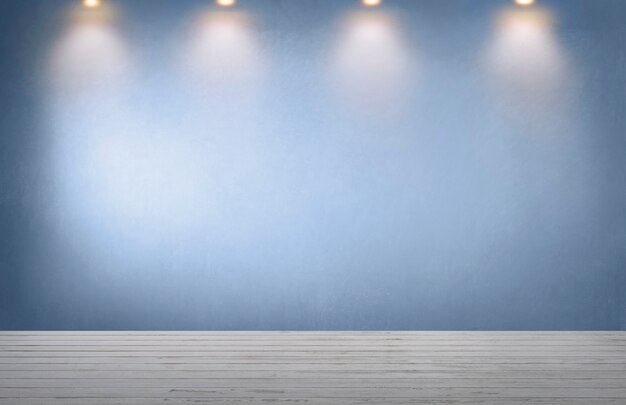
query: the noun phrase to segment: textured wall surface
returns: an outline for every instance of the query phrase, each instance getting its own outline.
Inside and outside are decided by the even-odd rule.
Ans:
[[[102,9],[87,11],[71,0],[3,0],[0,9],[0,329],[626,329],[626,101],[625,2],[621,0],[538,0],[538,7],[520,9],[507,0],[388,0],[378,9],[363,9],[356,0],[240,0],[236,9],[219,10],[208,0],[109,0]]]

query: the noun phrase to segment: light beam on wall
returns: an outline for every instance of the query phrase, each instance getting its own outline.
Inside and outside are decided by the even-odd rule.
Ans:
[[[99,0],[83,0],[83,5],[86,7],[91,8],[95,8],[100,6],[101,5],[101,1]]]
[[[535,2],[535,0],[515,0],[515,3],[520,6],[530,6],[534,4]]]
[[[236,0],[216,0],[216,4],[223,7],[231,7],[235,5],[236,4]]]
[[[146,175],[147,167],[152,164],[160,148],[148,149],[152,142],[146,142],[143,149],[138,147],[138,139],[145,140],[144,127],[135,112],[139,109],[128,100],[134,82],[132,53],[127,41],[119,30],[117,15],[112,5],[104,4],[95,9],[86,9],[79,4],[69,15],[65,29],[53,44],[47,68],[49,82],[48,99],[48,121],[51,137],[51,164],[50,173],[54,187],[53,204],[55,218],[63,218],[60,232],[78,240],[71,241],[77,243],[98,240],[107,229],[129,230],[118,225],[132,226],[164,212],[157,209],[160,204],[167,206],[168,202],[161,203],[154,190],[160,185],[168,185],[167,180],[154,180],[163,174],[157,168],[168,167],[167,163],[151,167],[152,179]],[[178,178],[179,190],[186,184]],[[163,187],[162,197],[170,193]],[[139,205],[145,209],[140,216]],[[111,174],[117,176],[113,182]]]
[[[264,65],[259,44],[256,37],[253,21],[248,15],[242,12],[230,11],[217,11],[203,14],[196,22],[184,47],[183,61],[185,69],[190,78],[198,82],[212,86],[231,85],[236,83],[253,86],[255,81],[261,77],[264,69]]]
[[[362,0],[362,4],[365,6],[370,7],[374,7],[378,6],[382,4],[382,0]]]
[[[411,50],[404,40],[399,19],[392,14],[378,10],[351,13],[341,24],[340,31],[332,55],[332,85],[347,102],[358,108],[379,110],[383,109],[390,110],[401,107],[411,88],[414,77],[413,55]]]
[[[235,11],[213,11],[202,16],[193,27],[190,39],[175,47],[175,52],[182,52],[187,75],[177,75],[179,68],[159,77],[160,83],[178,90],[190,82],[201,96],[190,92],[174,100],[155,96],[154,77],[138,76],[128,39],[121,34],[113,11],[106,3],[96,9],[86,9],[79,4],[79,10],[72,14],[66,29],[52,49],[48,73],[51,79],[49,132],[53,138],[51,174],[55,190],[54,218],[63,219],[59,229],[73,239],[70,244],[90,243],[96,245],[123,238],[124,244],[151,249],[163,242],[175,244],[213,221],[219,223],[223,232],[229,207],[220,203],[233,184],[244,184],[254,160],[253,129],[248,119],[254,98],[246,92],[258,82],[263,66],[261,55],[251,20],[243,13]],[[154,72],[147,64],[143,72]]]
[[[561,102],[564,96],[563,87],[568,82],[568,63],[554,32],[554,22],[550,12],[540,8],[526,9],[509,9],[497,16],[496,29],[487,50],[487,71],[490,76],[490,82],[499,94],[510,101],[532,108],[532,104],[549,112]]]
[[[53,47],[49,65],[50,71],[49,78],[60,92],[79,91],[99,87],[104,89],[109,88],[112,83],[121,81],[128,75],[130,67],[130,58],[125,44],[118,32],[115,22],[115,11],[110,8],[101,7],[97,10],[91,11],[77,9],[71,15],[66,29]]]

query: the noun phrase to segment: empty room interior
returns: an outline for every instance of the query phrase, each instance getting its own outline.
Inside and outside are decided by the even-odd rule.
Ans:
[[[0,405],[222,405],[283,404],[320,405],[626,405],[626,0],[0,0]]]

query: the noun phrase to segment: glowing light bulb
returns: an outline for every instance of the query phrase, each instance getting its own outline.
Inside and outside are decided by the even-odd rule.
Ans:
[[[95,8],[100,6],[101,5],[101,1],[99,0],[83,0],[83,5],[86,7],[91,8]]]
[[[362,0],[362,4],[365,6],[369,7],[373,7],[381,5],[382,1],[383,0]]]
[[[515,0],[515,3],[520,6],[530,6],[534,4],[535,2],[535,0]]]
[[[216,0],[216,2],[219,6],[226,7],[231,7],[235,5],[236,1],[237,0]]]

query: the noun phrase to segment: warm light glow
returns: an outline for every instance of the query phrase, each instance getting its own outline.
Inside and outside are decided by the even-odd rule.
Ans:
[[[535,0],[515,0],[515,2],[517,5],[524,6],[529,6],[534,4],[535,2]]]
[[[116,28],[113,10],[103,8],[103,12],[93,13],[85,13],[78,10],[72,17],[65,30],[54,44],[50,57],[49,67],[50,79],[55,88],[64,94],[78,94],[84,91],[95,91],[95,89],[105,89],[124,82],[129,72],[130,64],[130,56],[124,40]]]
[[[91,8],[95,8],[99,6],[100,6],[101,2],[100,0],[83,0],[83,5],[86,7]]]
[[[549,13],[544,10],[511,10],[500,15],[498,22],[498,29],[489,50],[490,63],[496,74],[504,78],[508,81],[517,81],[523,89],[530,85],[546,87],[562,76],[563,60],[560,48],[553,32],[553,22]]]
[[[252,19],[244,13],[228,11],[230,12],[211,12],[200,17],[194,26],[186,45],[183,49],[184,53],[181,59],[188,74],[194,81],[213,86],[235,85],[236,84],[253,86],[261,74],[262,68],[262,54]]]
[[[402,24],[397,16],[382,11],[377,13],[359,12],[350,14],[342,23],[341,30],[338,34],[332,60],[332,86],[355,110],[382,113],[382,111],[401,110],[402,101],[409,93],[415,75],[411,50],[404,40],[401,28]]]
[[[226,7],[230,7],[235,5],[236,1],[237,0],[216,0],[216,2],[219,6]]]
[[[382,1],[383,0],[362,0],[363,5],[370,7],[372,7],[381,5]]]
[[[517,106],[527,112],[530,108],[552,116],[564,100],[566,86],[569,79],[569,68],[566,57],[555,33],[553,17],[549,11],[538,8],[530,9],[508,9],[498,16],[496,30],[487,51],[487,67],[491,88],[501,97],[506,97],[508,104]]]

